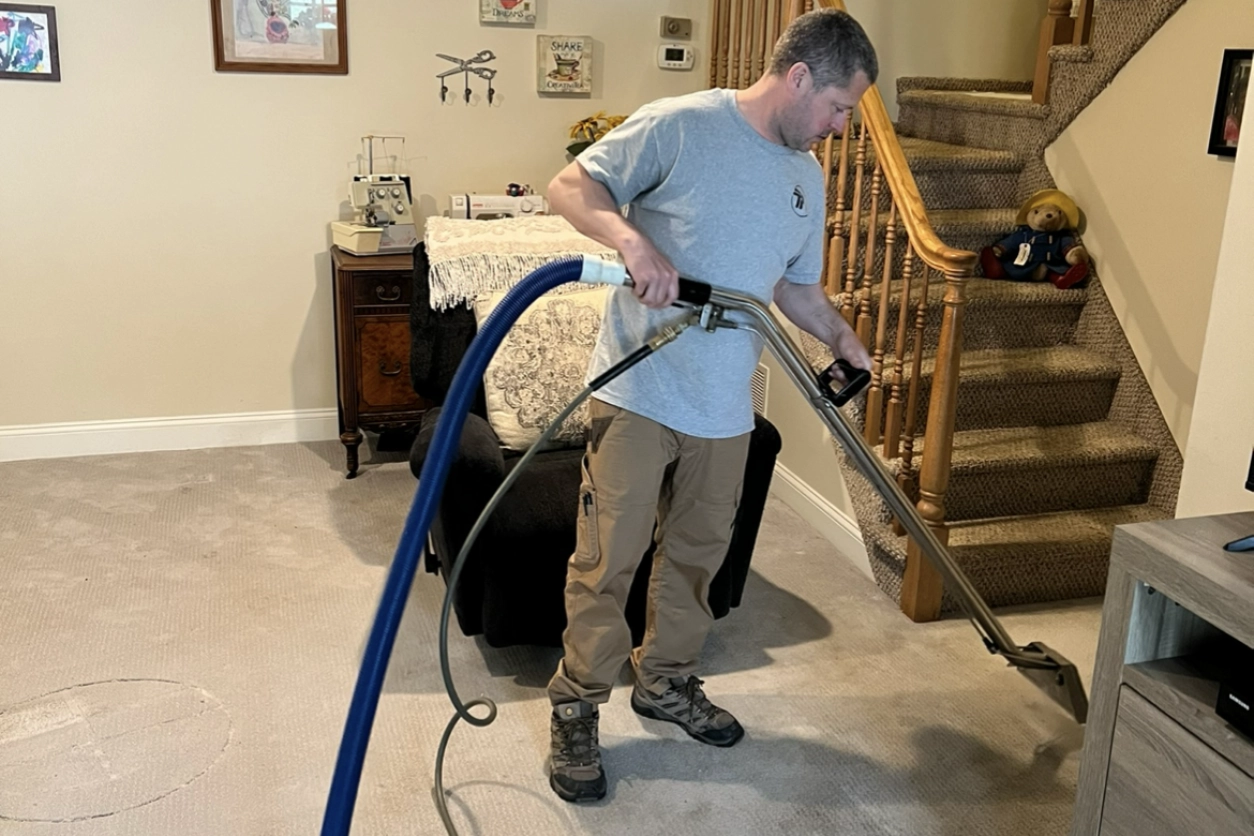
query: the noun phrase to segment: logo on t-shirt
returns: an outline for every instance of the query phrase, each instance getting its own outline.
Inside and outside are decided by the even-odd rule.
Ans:
[[[809,212],[806,203],[806,197],[801,185],[796,185],[794,189],[791,200],[793,210],[799,217],[808,217]]]

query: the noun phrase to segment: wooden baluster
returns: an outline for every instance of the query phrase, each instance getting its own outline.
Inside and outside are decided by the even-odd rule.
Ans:
[[[912,375],[908,391],[903,436],[902,462],[899,471],[899,484],[905,494],[913,500],[917,500],[913,455],[913,449],[916,429],[922,358],[927,312],[930,269],[924,264],[920,270],[921,280],[920,296],[914,317],[914,337],[912,351]],[[908,258],[914,256],[913,244],[907,254]]]
[[[727,86],[734,89],[742,87],[741,80],[741,63],[743,59],[742,43],[743,39],[744,4],[746,0],[735,0],[732,9],[732,20],[729,50],[729,72]]]
[[[881,161],[878,154],[872,176],[871,201],[868,219],[868,232],[864,244],[864,260],[862,272],[861,295],[856,331],[864,346],[870,351],[871,343],[873,282],[875,276],[874,259],[878,249],[878,207],[882,184]]]
[[[935,364],[924,443],[923,459],[918,478],[919,492],[918,509],[921,516],[942,544],[947,543],[948,527],[944,524],[945,500],[950,474],[966,301],[965,294],[969,273],[954,273],[945,275],[945,292],[938,349]],[[913,540],[908,544],[901,599],[901,610],[914,621],[930,621],[939,618],[943,592],[943,578]]]
[[[1048,89],[1051,67],[1049,51],[1052,46],[1071,43],[1074,35],[1074,20],[1070,15],[1073,0],[1049,0],[1047,17],[1041,25],[1032,95],[1033,102],[1043,105],[1048,99]]]
[[[725,87],[727,83],[728,59],[728,52],[730,36],[731,14],[731,0],[714,0],[713,20],[714,32],[712,39],[712,47],[715,53],[711,63],[711,87]]]
[[[842,134],[836,189],[836,197],[828,256],[826,290],[829,296],[842,296],[841,279],[843,272],[845,221],[845,195],[847,186],[849,155],[849,137],[850,129],[846,129]],[[842,301],[838,300],[837,305],[843,305]]]
[[[848,266],[845,277],[845,296],[840,312],[852,327],[855,323],[857,288],[857,268],[861,219],[862,185],[865,173],[867,130],[867,125],[862,125],[859,129],[859,136],[855,164],[852,216],[849,228]]]
[[[753,15],[757,0],[745,0],[745,17],[743,22],[744,34],[740,86],[743,90],[752,84],[752,78],[754,57],[753,52],[754,48],[753,41],[754,30],[753,23]]]
[[[771,49],[767,39],[768,31],[768,0],[759,0],[755,16],[755,59],[753,81],[757,81],[764,74],[765,60]]]
[[[1093,21],[1094,0],[1079,0],[1079,4],[1075,18],[1072,43],[1079,46],[1090,44]]]
[[[896,237],[896,202],[890,200],[890,211],[885,230],[886,239],[883,271],[877,316],[875,345],[872,360],[872,378],[868,391],[864,432],[867,443],[873,446],[881,441],[880,431],[883,409],[883,391],[886,330],[890,297],[894,249]]]
[[[774,46],[780,35],[780,27],[782,12],[786,0],[767,0],[767,6],[768,10],[767,17],[766,39],[764,51],[765,59],[768,65],[774,50]]]
[[[892,393],[888,405],[883,455],[890,460],[899,456],[903,416],[902,413],[903,403],[902,399],[907,338],[910,328],[912,311],[910,307],[913,266],[913,245],[908,242],[904,252],[904,257],[892,380]]]

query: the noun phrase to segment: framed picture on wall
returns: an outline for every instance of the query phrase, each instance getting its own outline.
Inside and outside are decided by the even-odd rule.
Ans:
[[[537,39],[538,45],[538,73],[537,88],[539,93],[580,94],[592,93],[592,74],[593,40],[590,36],[538,35]]]
[[[1209,143],[1209,153],[1224,156],[1235,156],[1242,127],[1242,118],[1254,64],[1254,49],[1227,49],[1224,53]]]
[[[214,43],[215,70],[233,72],[348,74],[346,15],[346,0],[210,0]]]
[[[480,8],[480,21],[486,23],[496,23],[518,25],[534,25],[536,20],[536,4],[539,0],[479,0]]]
[[[0,79],[60,81],[60,73],[55,11],[53,6],[17,4],[0,2]]]

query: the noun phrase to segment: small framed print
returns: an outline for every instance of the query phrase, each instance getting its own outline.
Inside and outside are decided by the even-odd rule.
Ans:
[[[215,70],[228,72],[348,74],[346,17],[346,0],[210,0],[214,42]]]
[[[592,75],[593,41],[591,36],[538,35],[538,93],[579,94],[592,93]]]
[[[493,23],[519,25],[534,25],[536,20],[536,4],[539,0],[479,0],[480,6],[480,21],[486,23]]]
[[[0,79],[60,81],[60,73],[55,10],[53,6],[15,4],[0,2]]]
[[[1226,49],[1223,56],[1208,150],[1210,154],[1222,156],[1236,156],[1242,125],[1242,117],[1254,67],[1254,49]]]

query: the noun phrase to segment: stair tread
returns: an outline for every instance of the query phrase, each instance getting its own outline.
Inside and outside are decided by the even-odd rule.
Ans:
[[[1081,346],[1065,344],[1040,348],[971,350],[963,352],[960,362],[960,384],[974,383],[978,385],[1012,380],[1017,383],[1051,382],[1059,380],[1094,380],[1117,379],[1122,373],[1119,362]],[[921,374],[927,378],[935,373],[936,352],[929,352],[921,358]],[[908,365],[904,370],[906,381],[910,378],[911,369]]]
[[[943,107],[997,114],[1014,117],[1044,120],[1050,111],[1048,105],[1037,104],[1028,99],[1008,97],[1020,94],[1006,94],[998,92],[992,95],[980,95],[981,91],[927,90],[909,90],[898,95],[898,105],[915,104],[936,107]]]
[[[1082,424],[1050,426],[1031,426],[958,431],[954,433],[950,476],[1043,466],[1054,468],[1155,460],[1159,454],[1158,448],[1121,424],[1109,420]],[[925,445],[921,437],[916,443],[915,452],[921,455]]]
[[[900,136],[899,141],[912,172],[943,170],[959,170],[993,172],[1020,172],[1025,164],[1023,158],[1014,152],[979,148],[912,137]],[[868,159],[875,160],[874,146],[868,149]]]
[[[1104,557],[1108,556],[1109,544],[1114,526],[1162,519],[1169,514],[1152,505],[1131,505],[1033,515],[950,522],[948,535],[949,547],[956,557],[975,554],[982,550],[999,550],[1037,547],[1042,549],[1063,546],[1096,546]],[[907,537],[894,534],[891,523],[874,523],[868,527],[868,534],[887,546],[904,557]]]
[[[994,92],[1030,93],[1035,83],[1030,79],[1018,80],[928,76],[900,76],[897,81],[897,91],[899,95],[911,90],[973,90]]]

